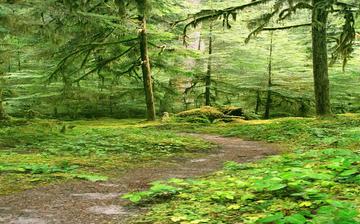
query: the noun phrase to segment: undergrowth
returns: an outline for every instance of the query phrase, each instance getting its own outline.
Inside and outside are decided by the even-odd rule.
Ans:
[[[360,116],[354,115],[347,115],[334,118],[320,119],[307,119],[295,118],[279,119],[268,121],[242,122],[235,124],[217,124],[202,126],[194,126],[186,123],[160,126],[164,128],[178,129],[221,134],[227,136],[236,136],[271,142],[282,143],[288,147],[290,152],[256,162],[244,164],[239,164],[235,162],[227,162],[223,170],[209,177],[192,180],[172,179],[161,182],[155,182],[148,191],[131,193],[123,196],[133,202],[152,205],[151,211],[139,221],[133,223],[174,223],[185,224],[208,223],[212,224],[257,223],[286,224],[353,224],[360,223],[359,209],[360,205],[360,137]]]
[[[109,177],[119,175],[123,170],[140,165],[145,166],[160,160],[173,156],[184,156],[206,150],[211,148],[211,144],[191,137],[179,136],[170,131],[155,131],[145,128],[149,124],[136,120],[121,120],[101,119],[103,120],[67,122],[51,120],[16,121],[0,125],[0,194],[6,194],[32,188],[40,185],[73,179],[82,179],[92,181],[103,181]]]

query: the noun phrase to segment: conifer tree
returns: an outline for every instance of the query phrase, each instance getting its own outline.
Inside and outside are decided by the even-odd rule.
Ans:
[[[147,24],[147,14],[149,9],[148,0],[135,0],[138,7],[139,15],[140,26],[139,35],[140,53],[141,57],[141,63],[143,78],[145,96],[146,100],[147,110],[147,119],[151,121],[156,120],[156,115],[154,99],[153,84],[151,69],[150,64],[150,60],[148,50]]]
[[[352,44],[355,38],[355,14],[360,10],[360,6],[359,2],[352,0],[346,2],[342,2],[335,0],[254,0],[249,3],[223,9],[209,10],[203,10],[191,16],[189,21],[184,28],[184,38],[189,27],[196,26],[203,21],[210,20],[214,20],[222,18],[224,26],[231,28],[230,22],[231,18],[235,20],[239,11],[263,4],[271,4],[271,11],[251,21],[256,24],[256,28],[249,35],[246,41],[249,41],[251,37],[265,30],[273,30],[287,29],[306,26],[312,26],[312,43],[313,71],[316,108],[317,115],[322,116],[331,114],[330,99],[330,93],[328,73],[327,27],[329,13],[337,13],[344,16],[345,20],[343,31],[337,40],[337,45],[333,53],[333,61],[341,57],[343,61],[343,66],[345,66],[352,51]],[[267,27],[275,16],[278,16],[278,20],[283,20],[288,19],[295,13],[303,13],[310,9],[312,15],[312,19],[311,23],[301,24],[285,27]]]
[[[114,74],[117,77],[125,75],[133,76],[138,79],[137,69],[141,67],[145,98],[146,100],[147,116],[148,120],[155,120],[156,116],[153,85],[154,86],[151,70],[149,51],[149,44],[147,32],[147,21],[151,14],[151,2],[147,0],[117,0],[110,3],[106,1],[88,1],[84,3],[80,1],[69,1],[64,3],[63,7],[69,8],[70,12],[65,12],[71,16],[68,21],[78,28],[77,34],[71,34],[75,31],[70,32],[70,37],[75,36],[60,49],[65,53],[60,54],[62,57],[50,79],[51,79],[74,72],[63,70],[71,67],[74,62],[80,64],[80,68],[78,74],[82,74],[81,70],[85,70],[86,73],[76,78],[72,77],[70,83],[77,83],[87,78],[95,72],[102,78],[101,71],[107,69],[112,64],[122,60],[121,67],[125,70]],[[119,54],[114,54],[114,48],[125,49]],[[93,34],[92,38],[88,38],[87,32]],[[167,1],[156,2],[159,6]],[[104,49],[108,49],[103,57]],[[84,59],[80,61],[76,59],[80,57]],[[95,21],[100,19],[100,24]],[[67,17],[60,20],[67,20]],[[77,20],[80,22],[74,24]],[[96,19],[94,22],[92,18]]]

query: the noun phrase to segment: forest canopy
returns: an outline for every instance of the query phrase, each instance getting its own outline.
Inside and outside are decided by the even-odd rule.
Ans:
[[[9,116],[51,117],[72,119],[76,118],[109,117],[121,118],[146,116],[151,120],[165,112],[175,113],[205,105],[218,107],[231,106],[241,107],[247,114],[257,114],[261,117],[326,115],[332,113],[355,112],[359,110],[359,44],[358,21],[359,3],[355,1],[325,1],[321,0],[307,1],[260,0],[256,1],[129,1],[125,0],[105,1],[94,0],[82,1],[37,1],[27,0],[7,1],[3,0],[0,5],[1,35],[0,51],[1,65],[1,117]]]

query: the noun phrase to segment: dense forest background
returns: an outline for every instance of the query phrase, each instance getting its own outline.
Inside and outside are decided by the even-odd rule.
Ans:
[[[68,1],[2,0],[0,6],[0,116],[56,118],[71,119],[105,117],[123,118],[134,117],[145,117],[146,111],[143,82],[141,73],[140,46],[136,41],[140,28],[138,14],[139,9],[132,3],[121,5],[124,1]],[[229,105],[243,108],[245,113],[263,116],[266,112],[268,93],[271,89],[271,117],[286,116],[309,116],[315,114],[315,109],[311,55],[311,26],[302,26],[297,28],[280,30],[266,30],[255,35],[245,44],[246,39],[256,26],[254,18],[267,13],[273,7],[270,3],[247,9],[236,15],[236,21],[230,20],[225,22],[220,18],[210,21],[205,21],[189,28],[184,39],[184,27],[187,23],[186,19],[196,12],[233,7],[248,1],[202,1],[198,0],[176,1],[160,0],[146,7],[149,56],[151,65],[156,112],[159,116],[166,112],[173,113],[205,105],[220,106]],[[351,56],[344,68],[341,60],[336,60],[329,69],[331,101],[331,108],[334,113],[360,112],[360,47],[360,37],[357,33]],[[328,36],[329,59],[333,54],[337,39],[344,28],[344,16],[340,13],[335,13],[329,17]],[[275,17],[267,27],[289,26],[311,22],[311,13],[300,9],[301,13],[292,15],[291,19],[279,22]]]

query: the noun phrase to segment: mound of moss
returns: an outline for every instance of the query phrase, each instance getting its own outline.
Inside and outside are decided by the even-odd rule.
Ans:
[[[204,107],[189,110],[181,112],[177,114],[178,117],[186,119],[186,120],[191,122],[206,123],[211,123],[215,120],[224,117],[224,115],[219,109],[212,107],[208,106],[204,106]]]

